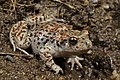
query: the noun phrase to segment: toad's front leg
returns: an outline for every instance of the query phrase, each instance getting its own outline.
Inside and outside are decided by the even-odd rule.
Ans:
[[[52,50],[47,47],[45,47],[41,49],[40,55],[41,59],[45,62],[46,65],[54,71],[56,72],[57,75],[59,72],[63,73],[63,71],[61,67],[55,64],[55,63],[51,54],[51,52]]]

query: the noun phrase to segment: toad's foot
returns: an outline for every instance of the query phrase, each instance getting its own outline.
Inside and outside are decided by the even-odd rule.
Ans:
[[[54,71],[55,71],[55,74],[58,74],[60,71],[63,75],[63,71],[61,67],[55,64],[51,55],[52,54],[47,53],[43,53],[39,55],[42,55],[40,56],[43,61],[45,61],[45,64]]]
[[[75,63],[81,68],[82,68],[82,66],[80,62],[78,61],[83,60],[85,59],[83,58],[81,58],[77,56],[73,56],[75,57],[72,57],[68,59],[67,63],[71,63],[71,70],[73,70]]]
[[[55,72],[55,74],[58,74],[60,72],[63,74],[64,73],[61,67],[57,65],[53,65],[52,68]]]

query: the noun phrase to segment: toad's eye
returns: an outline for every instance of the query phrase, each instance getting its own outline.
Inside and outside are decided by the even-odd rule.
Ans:
[[[76,45],[78,41],[76,37],[70,37],[69,41],[70,45]]]

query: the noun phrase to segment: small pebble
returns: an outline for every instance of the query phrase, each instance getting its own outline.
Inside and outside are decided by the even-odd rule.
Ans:
[[[98,0],[90,0],[94,3],[98,3]]]
[[[90,50],[86,53],[91,54],[92,52],[92,50]]]
[[[107,4],[104,4],[103,7],[105,9],[109,9],[111,7]]]
[[[0,48],[1,53],[3,49],[4,48]]]
[[[1,68],[0,73],[0,74],[4,74],[2,73],[4,72]]]
[[[12,62],[13,63],[16,61],[13,59],[14,58],[9,55],[7,55],[6,54],[5,59]]]
[[[65,78],[63,77],[61,77],[57,80],[65,80]]]

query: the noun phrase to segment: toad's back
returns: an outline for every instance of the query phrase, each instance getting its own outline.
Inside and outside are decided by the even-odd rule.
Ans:
[[[69,32],[71,28],[71,26],[66,25],[62,23],[59,23],[59,24],[55,22],[53,23],[47,23],[40,28],[40,30],[36,30],[31,32],[30,35],[30,39],[33,52],[37,54],[42,50],[40,49],[44,49],[44,47],[47,47],[51,53],[52,54],[57,54],[57,52],[59,52],[63,51],[69,47],[68,42],[68,40],[70,36],[69,37]]]

